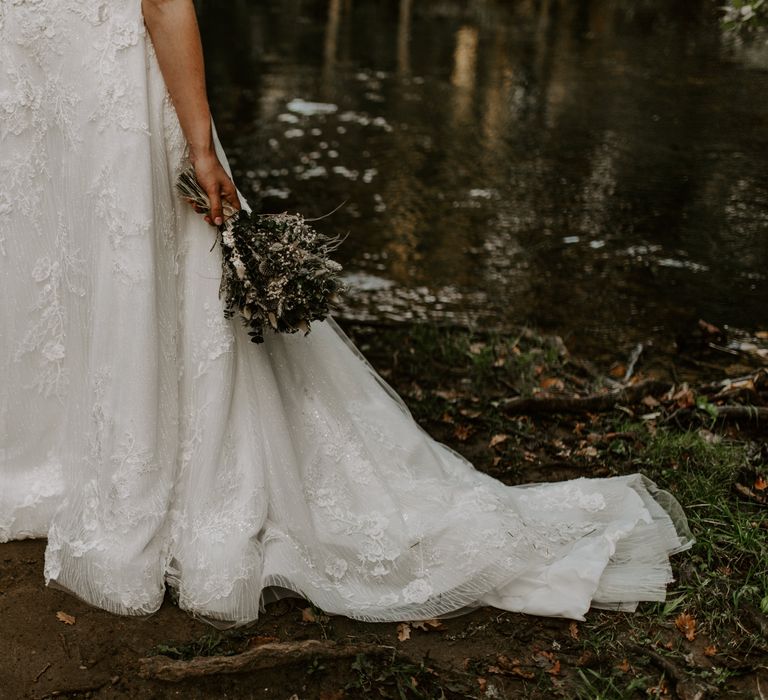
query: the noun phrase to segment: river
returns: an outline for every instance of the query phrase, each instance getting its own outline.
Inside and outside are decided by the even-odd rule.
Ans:
[[[321,230],[348,235],[338,254],[350,284],[344,315],[390,320],[423,319],[506,328],[527,324],[562,335],[570,346],[596,352],[622,352],[637,341],[675,338],[699,319],[754,330],[768,325],[768,45],[735,41],[720,29],[714,1],[528,0],[301,0],[212,2],[199,2],[212,109],[238,184],[254,208],[265,211],[299,211],[311,218],[341,208],[316,224]]]

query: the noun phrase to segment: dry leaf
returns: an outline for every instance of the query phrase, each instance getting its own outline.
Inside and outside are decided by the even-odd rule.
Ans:
[[[492,436],[492,437],[489,443],[489,448],[492,448],[505,442],[509,439],[509,434],[496,434]]]
[[[410,639],[411,632],[411,628],[409,623],[400,623],[397,627],[397,634],[398,640],[402,642],[406,641]]]
[[[511,659],[504,655],[499,655],[497,658],[498,667],[507,674],[517,676],[529,680],[535,677],[534,673],[521,667],[521,663],[519,659],[515,658]]]
[[[410,622],[410,626],[416,629],[420,629],[427,632],[429,628],[434,629],[438,629],[443,627],[442,621],[435,619],[427,619],[429,620],[414,621]]]
[[[454,402],[460,398],[460,394],[454,390],[436,390],[433,394],[445,400],[450,402]]]
[[[459,424],[455,428],[453,432],[454,437],[460,441],[466,441],[469,437],[473,431],[471,426]]]
[[[699,328],[703,331],[708,334],[715,335],[719,335],[723,332],[716,326],[703,320],[704,319],[699,319],[698,324]]]
[[[485,347],[486,347],[486,343],[482,342],[476,342],[470,344],[469,348],[469,352],[474,355],[481,354]]]
[[[694,641],[696,634],[696,620],[689,614],[684,612],[684,613],[679,614],[675,620],[675,624],[677,628],[685,637],[689,641]]]
[[[485,678],[481,677],[477,677],[477,681],[479,688],[481,692],[485,692],[487,685],[487,681]]]
[[[575,640],[579,640],[579,631],[577,623],[574,621],[569,624],[569,633],[571,638]]]
[[[561,666],[560,662],[552,652],[541,650],[535,652],[532,655],[533,660],[550,675],[555,676],[560,674]]]
[[[59,610],[56,614],[56,618],[63,623],[69,625],[74,625],[76,621],[75,617],[69,614]]]
[[[463,408],[458,411],[463,416],[472,419],[479,417],[482,413],[482,410],[472,409]]]
[[[768,331],[758,331],[754,334],[756,338],[763,339],[768,339]]]
[[[578,455],[593,458],[598,456],[598,451],[595,447],[590,445],[577,450],[576,453]]]
[[[442,416],[440,420],[444,423],[452,424],[454,423],[454,419],[452,415],[446,411]]]
[[[659,407],[660,403],[657,399],[650,395],[646,395],[641,399],[641,403],[650,408]]]
[[[678,408],[686,408],[696,404],[694,392],[688,387],[687,383],[683,383],[678,391],[672,395],[671,399],[673,400]]]
[[[564,382],[558,378],[549,377],[541,380],[539,386],[543,389],[548,390],[559,391],[563,391],[565,388]]]
[[[715,645],[709,645],[704,648],[704,652],[705,656],[710,657],[714,657],[717,653],[717,649]]]
[[[619,363],[617,363],[610,368],[609,373],[612,377],[618,378],[622,378],[626,373],[626,365]]]
[[[631,669],[631,667],[627,659],[623,659],[622,663],[618,664],[617,668],[624,673],[628,673]]]
[[[502,459],[500,456],[497,455],[493,457],[492,464],[493,466],[497,466],[501,463]]]
[[[302,622],[308,622],[312,623],[317,622],[317,617],[315,613],[312,608],[308,608],[302,609]]]
[[[754,488],[759,491],[765,490],[768,487],[768,483],[762,475],[759,475],[756,479],[754,483]]]
[[[337,690],[324,690],[320,692],[320,700],[344,700],[346,695],[344,690],[339,689]]]

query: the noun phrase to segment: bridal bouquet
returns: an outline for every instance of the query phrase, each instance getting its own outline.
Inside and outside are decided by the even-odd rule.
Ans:
[[[310,323],[327,317],[344,288],[339,278],[342,267],[328,256],[340,244],[340,238],[321,235],[299,214],[254,215],[244,210],[237,212],[225,206],[225,223],[219,227],[217,239],[221,246],[223,261],[219,297],[225,296],[225,317],[230,318],[239,313],[252,341],[258,343],[264,342],[264,330],[270,328],[275,332],[292,333],[302,330],[306,336],[310,330]],[[205,214],[211,206],[191,167],[179,175],[176,185],[181,196]]]

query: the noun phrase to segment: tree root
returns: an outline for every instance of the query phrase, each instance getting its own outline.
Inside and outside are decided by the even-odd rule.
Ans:
[[[142,678],[176,682],[194,678],[224,674],[241,673],[310,661],[315,658],[328,659],[350,658],[362,653],[371,656],[391,656],[394,652],[394,648],[375,644],[366,643],[352,644],[338,644],[332,641],[305,640],[296,642],[282,642],[261,644],[236,655],[199,657],[187,661],[175,660],[160,656],[142,658],[138,660],[139,667],[138,674]]]
[[[618,390],[600,394],[594,394],[582,397],[560,396],[542,396],[527,398],[517,398],[509,400],[504,406],[505,412],[509,414],[570,413],[583,413],[609,410],[618,404],[623,403],[631,404],[636,403],[646,396],[663,394],[671,388],[671,383],[655,380],[645,380]]]

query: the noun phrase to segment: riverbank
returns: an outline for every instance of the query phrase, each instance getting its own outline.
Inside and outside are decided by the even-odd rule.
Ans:
[[[221,633],[181,612],[169,597],[160,612],[146,619],[119,618],[94,609],[61,592],[43,587],[43,541],[14,542],[0,546],[0,675],[3,697],[213,698],[217,697],[337,700],[343,698],[534,698],[755,697],[768,689],[764,658],[768,652],[767,487],[766,408],[768,404],[768,350],[764,333],[751,337],[702,323],[676,342],[679,352],[673,357],[639,345],[628,357],[598,364],[571,355],[561,339],[523,329],[505,335],[426,325],[368,325],[349,322],[343,326],[428,432],[466,456],[480,469],[509,484],[642,472],[675,495],[684,507],[697,542],[693,549],[672,559],[676,578],[664,604],[642,604],[635,614],[592,610],[585,623],[512,614],[486,607],[454,619],[410,624],[368,624],[325,615],[298,598],[271,604],[256,625]],[[319,642],[312,649],[295,644],[309,639]]]

